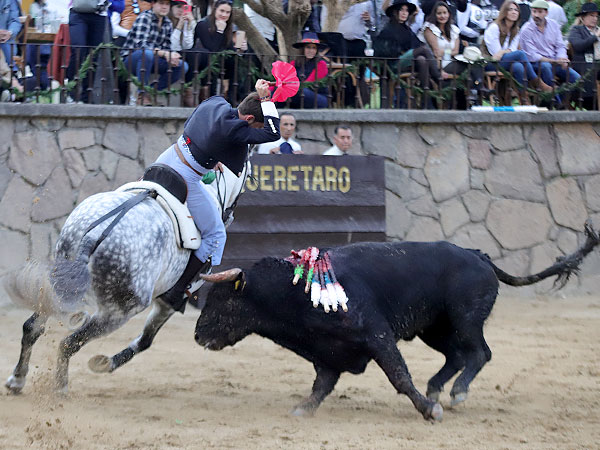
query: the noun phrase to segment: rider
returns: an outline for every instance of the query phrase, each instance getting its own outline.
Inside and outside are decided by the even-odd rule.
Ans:
[[[214,96],[206,100],[199,105],[185,123],[183,134],[175,143],[159,156],[156,162],[165,164],[176,170],[185,179],[188,188],[187,205],[201,234],[201,246],[193,252],[181,277],[170,290],[161,295],[162,299],[177,311],[183,312],[185,308],[183,297],[186,287],[200,270],[205,274],[212,265],[220,265],[226,239],[226,231],[218,208],[201,179],[210,170],[222,170],[221,163],[225,165],[234,173],[240,176],[248,153],[248,144],[259,144],[278,140],[280,136],[278,111],[272,101],[268,82],[259,78],[255,85],[256,91],[250,94],[234,109],[223,97]]]

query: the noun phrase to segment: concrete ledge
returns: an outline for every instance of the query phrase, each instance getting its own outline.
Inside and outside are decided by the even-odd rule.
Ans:
[[[357,110],[353,109],[343,110],[328,109],[324,110],[282,110],[293,112],[299,121],[320,122],[324,124],[345,122],[364,123],[427,124],[483,124],[566,123],[600,123],[600,112],[573,112],[555,111],[541,112],[537,114],[515,112],[434,111],[388,110]],[[38,117],[61,118],[158,120],[177,120],[186,119],[192,112],[192,108],[170,107],[139,107],[127,106],[64,104],[5,104],[0,104],[0,117],[33,118]]]

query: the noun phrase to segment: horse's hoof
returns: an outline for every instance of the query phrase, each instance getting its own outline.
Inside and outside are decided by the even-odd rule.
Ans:
[[[466,401],[468,396],[467,392],[462,392],[455,395],[451,395],[451,397],[450,408],[456,407],[455,406]]]
[[[107,373],[111,371],[112,366],[112,362],[110,358],[104,355],[97,355],[93,357],[88,361],[88,366],[93,372],[98,373]]]
[[[307,409],[303,407],[300,405],[298,405],[291,410],[290,413],[292,416],[301,417],[310,417],[314,415],[314,409]]]
[[[431,411],[430,415],[431,419],[438,422],[442,420],[443,416],[443,410],[442,405],[436,402],[432,408]]]
[[[18,378],[13,375],[11,375],[7,380],[5,384],[5,386],[8,390],[10,394],[16,395],[21,393],[23,388],[25,384],[25,378]]]

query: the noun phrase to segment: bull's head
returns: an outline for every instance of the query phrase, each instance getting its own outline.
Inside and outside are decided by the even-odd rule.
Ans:
[[[237,268],[213,274],[200,275],[204,280],[214,283],[208,292],[206,301],[196,325],[195,334],[195,341],[209,350],[220,350],[227,346],[233,345],[245,337],[252,333],[252,325],[254,321],[254,314],[248,302],[244,300],[246,279],[245,274],[241,269]]]

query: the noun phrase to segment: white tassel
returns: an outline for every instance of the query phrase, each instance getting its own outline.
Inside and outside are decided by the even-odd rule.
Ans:
[[[328,294],[328,298],[331,304],[331,306],[334,312],[337,312],[338,308],[338,297],[335,289],[332,283],[327,283],[326,285],[326,289]]]
[[[317,308],[320,302],[321,291],[320,284],[316,279],[313,279],[313,281],[311,284],[311,299],[314,308]]]
[[[338,300],[341,305],[344,312],[348,312],[348,309],[347,305],[348,299],[343,288],[337,281],[334,285]]]
[[[320,298],[320,302],[323,306],[325,312],[328,313],[330,312],[330,301],[328,297],[327,289],[323,287],[321,289]]]

